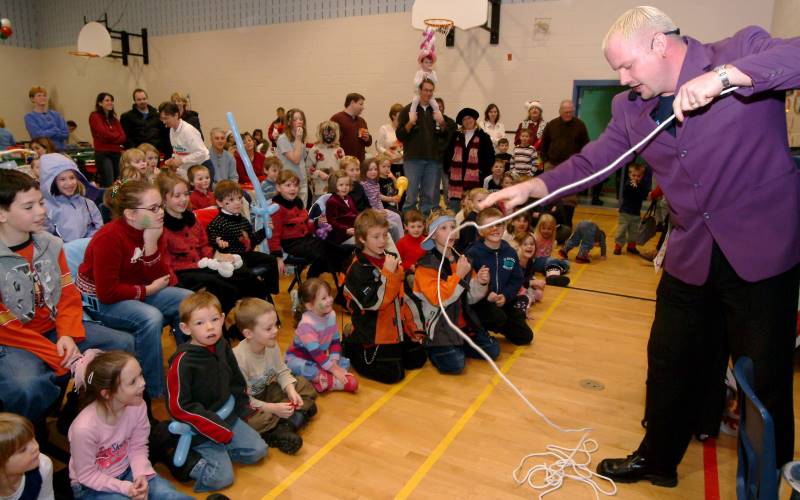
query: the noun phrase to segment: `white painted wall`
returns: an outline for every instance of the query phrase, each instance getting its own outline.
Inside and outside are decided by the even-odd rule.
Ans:
[[[226,126],[224,112],[234,111],[241,129],[266,128],[278,105],[305,109],[311,127],[341,109],[345,94],[354,90],[367,96],[365,117],[374,133],[387,119],[388,107],[395,102],[410,102],[420,32],[410,28],[410,12],[157,37],[151,40],[151,64],[144,67],[137,58],[128,68],[111,59],[85,61],[66,55],[68,47],[14,53],[25,49],[2,49],[0,58],[39,59],[39,65],[30,62],[15,73],[14,86],[0,85],[0,109],[15,136],[25,137],[21,114],[28,110],[27,89],[39,81],[48,87],[56,102],[55,107],[79,124],[79,135],[88,137],[87,119],[97,93],[104,90],[116,95],[118,112],[130,109],[130,92],[138,86],[147,89],[155,106],[176,90],[188,92],[206,130],[214,126]],[[533,97],[543,100],[546,118],[554,117],[560,100],[571,97],[573,79],[615,79],[600,52],[600,42],[612,21],[624,10],[642,2],[634,0],[554,0],[502,6],[500,45],[490,46],[487,31],[456,32],[456,48],[446,48],[442,39],[437,46],[439,58],[436,68],[440,82],[436,92],[446,100],[447,113],[453,117],[463,105],[483,110],[489,102],[498,103],[506,128],[514,128],[524,114],[523,103]],[[722,38],[747,25],[772,26],[774,4],[789,0],[705,0],[652,1],[671,15],[684,33],[706,42]],[[536,17],[551,18],[550,35],[535,40],[532,25]]]

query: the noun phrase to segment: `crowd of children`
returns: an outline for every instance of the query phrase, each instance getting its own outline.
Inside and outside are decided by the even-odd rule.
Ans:
[[[531,344],[535,335],[528,323],[546,285],[568,286],[569,249],[580,247],[576,262],[589,262],[589,251],[597,244],[605,257],[605,234],[593,221],[581,221],[554,258],[559,224],[555,209],[517,216],[507,225],[495,222],[504,216],[504,206],[477,209],[489,193],[539,174],[542,166],[527,128],[511,152],[507,138],[498,140],[494,163],[459,197],[460,210],[434,209],[427,217],[413,208],[401,214],[397,164],[386,154],[360,160],[343,152],[338,124],[327,120],[318,125],[316,144],[304,146],[306,124],[302,110],[289,112],[277,157],[261,136],[246,134],[248,156],[260,155],[258,179],[265,198],[278,206],[269,226],[256,230],[248,209],[253,187],[243,175],[244,161],[234,154],[223,168],[231,142],[221,129],[212,130],[210,156],[217,167],[191,162],[191,152],[162,163],[157,149],[147,143],[121,153],[118,178],[105,190],[98,189],[68,156],[43,152],[37,164],[42,191],[26,173],[0,170],[0,268],[9,278],[2,285],[0,342],[9,352],[0,368],[1,406],[22,416],[0,413],[0,494],[42,499],[52,487],[52,463],[38,451],[35,435],[72,372],[83,401],[69,429],[70,452],[69,477],[75,497],[187,498],[153,470],[153,462],[165,461],[176,480],[194,482],[195,492],[215,491],[234,482],[232,462],[255,463],[265,457],[270,446],[292,455],[302,448],[301,430],[317,412],[317,395],[330,391],[357,392],[360,377],[391,384],[428,361],[442,374],[462,374],[467,359],[481,357],[450,325],[456,325],[493,360],[501,354],[496,333],[515,345]],[[296,293],[302,312],[284,356],[276,340],[282,323],[272,302],[291,256],[308,270]],[[636,253],[635,239],[642,202],[646,196],[643,167],[629,166],[614,253]],[[193,436],[184,460],[176,459],[178,437],[151,416],[151,399],[163,397],[172,419],[185,424]],[[162,333],[167,326],[177,343],[166,373],[163,368]],[[240,162],[240,181],[219,174],[234,169],[233,156]],[[351,318],[342,328],[335,303]],[[430,53],[421,62],[429,70]],[[180,123],[169,133],[180,135]]]

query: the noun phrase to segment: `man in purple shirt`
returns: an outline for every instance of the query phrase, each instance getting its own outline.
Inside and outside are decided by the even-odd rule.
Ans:
[[[783,91],[800,87],[800,38],[781,40],[756,27],[748,27],[723,41],[707,44],[682,36],[667,15],[653,7],[638,7],[625,12],[610,29],[603,43],[604,55],[623,83],[633,89],[613,98],[611,123],[600,137],[554,170],[525,183],[489,195],[483,207],[504,200],[507,206],[518,206],[530,197],[541,197],[603,168],[643,138],[674,111],[679,122],[661,132],[639,152],[652,167],[670,204],[671,232],[649,341],[646,409],[647,431],[638,449],[626,458],[602,460],[597,471],[620,482],[647,480],[664,487],[677,485],[677,468],[696,427],[704,382],[698,378],[718,356],[751,357],[755,370],[755,391],[774,419],[777,465],[792,460],[794,437],[793,397],[793,358],[800,261],[800,176],[788,150]],[[724,89],[739,86],[732,94],[717,98]],[[585,184],[564,194],[587,188]]]

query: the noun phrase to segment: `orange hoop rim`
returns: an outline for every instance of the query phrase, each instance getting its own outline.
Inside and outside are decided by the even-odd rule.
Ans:
[[[74,56],[89,58],[99,58],[99,55],[95,53],[83,51],[69,51],[68,54]]]
[[[442,18],[428,18],[423,21],[425,25],[431,28],[444,35],[446,35],[454,26],[454,21],[450,19]]]

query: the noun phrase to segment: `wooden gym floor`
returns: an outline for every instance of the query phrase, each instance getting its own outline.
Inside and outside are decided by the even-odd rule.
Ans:
[[[581,435],[556,433],[528,409],[483,361],[470,360],[464,375],[443,377],[430,364],[408,373],[404,381],[392,387],[361,378],[358,394],[332,393],[318,397],[319,413],[302,433],[304,447],[293,457],[271,449],[266,460],[255,466],[236,466],[236,484],[221,492],[233,499],[283,498],[288,499],[478,498],[482,499],[535,498],[531,489],[515,485],[510,474],[525,454],[543,451],[551,443],[573,448]],[[580,207],[574,220],[590,219],[598,223],[608,234],[608,260],[600,261],[595,248],[591,265],[572,264],[572,286],[631,296],[642,299],[547,287],[544,301],[533,308],[535,340],[531,346],[517,348],[501,340],[502,352],[497,364],[537,407],[562,427],[591,427],[600,447],[592,459],[591,469],[604,457],[623,457],[636,448],[644,432],[639,423],[643,415],[646,366],[646,344],[654,311],[655,289],[659,278],[648,261],[632,255],[612,256],[617,213],[614,209]],[[618,486],[618,499],[694,499],[735,497],[736,439],[725,435],[705,451],[702,443],[693,440],[679,469],[679,485],[672,489],[655,487],[647,483]],[[279,335],[283,351],[292,340],[288,293],[275,297],[284,326]],[[568,480],[563,487],[546,498],[578,499],[595,497],[588,486]],[[605,386],[599,391],[582,388],[579,383],[588,378]],[[174,350],[174,343],[164,336],[165,360]],[[156,403],[157,416],[167,418],[162,403]],[[282,279],[282,290],[288,288],[289,278]],[[169,473],[159,464],[159,471],[169,479]],[[712,473],[715,454],[718,478]]]

